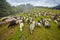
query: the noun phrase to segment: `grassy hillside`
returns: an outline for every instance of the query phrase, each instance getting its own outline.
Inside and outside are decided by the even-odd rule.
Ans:
[[[32,34],[30,34],[30,32],[29,32],[29,25],[27,23],[24,23],[23,32],[20,31],[19,24],[14,27],[11,28],[8,28],[8,25],[9,23],[6,24],[0,25],[0,40],[60,40],[60,29],[58,29],[57,24],[53,22],[53,20],[50,22],[51,28],[50,29],[47,29],[43,27],[39,27],[37,26],[35,28]],[[37,13],[40,12],[41,13],[42,11],[45,11],[49,13],[49,12],[52,12],[52,13],[60,13],[60,10],[44,9],[43,8],[35,8],[25,13],[16,14],[17,16],[26,16],[27,15],[27,13],[31,13],[31,14],[35,12],[37,12]],[[46,18],[44,16],[41,16],[36,18],[33,17],[35,21],[36,20],[36,21],[39,20],[40,18]],[[33,16],[33,15],[32,15]]]

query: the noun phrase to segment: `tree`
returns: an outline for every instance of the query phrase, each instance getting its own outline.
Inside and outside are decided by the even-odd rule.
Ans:
[[[2,17],[6,16],[10,14],[9,9],[10,9],[10,5],[7,1],[6,3],[6,0],[0,0],[0,17]]]

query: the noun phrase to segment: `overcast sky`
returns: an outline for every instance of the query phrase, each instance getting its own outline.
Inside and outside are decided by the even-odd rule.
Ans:
[[[29,3],[35,6],[40,6],[51,7],[55,6],[60,4],[60,0],[5,0],[8,2],[13,6],[22,5],[20,4],[25,4]]]

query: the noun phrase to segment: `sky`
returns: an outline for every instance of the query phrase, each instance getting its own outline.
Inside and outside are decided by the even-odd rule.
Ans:
[[[32,4],[34,6],[40,6],[49,7],[53,7],[60,4],[60,0],[5,0],[8,2],[13,6],[17,6],[23,4]]]

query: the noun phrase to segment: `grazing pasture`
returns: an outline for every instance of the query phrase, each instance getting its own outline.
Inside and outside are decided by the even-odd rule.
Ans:
[[[53,19],[49,22],[50,24],[50,28],[48,28],[48,29],[43,26],[38,27],[40,26],[35,26],[34,31],[33,29],[32,35],[29,31],[30,25],[26,22],[24,22],[23,30],[21,32],[20,29],[20,25],[19,24],[8,28],[9,23],[3,24],[0,25],[0,40],[60,40],[60,28],[59,30],[58,26],[59,23],[60,25],[60,22],[58,22],[58,24],[57,24],[55,23]],[[42,17],[44,19],[48,17],[46,16],[44,16],[42,15],[34,17],[36,16],[32,14],[34,13],[37,13],[36,15],[38,14],[39,15],[38,13],[41,13],[47,12],[47,14],[51,13],[52,14],[60,14],[60,10],[56,10],[48,9],[39,8],[35,8],[27,12],[14,15],[15,16],[26,16],[24,17],[29,16],[27,17],[32,16],[32,19],[33,17],[34,21],[37,21],[41,19]],[[51,16],[49,15],[48,15],[49,17]],[[0,20],[1,22],[1,18]]]

